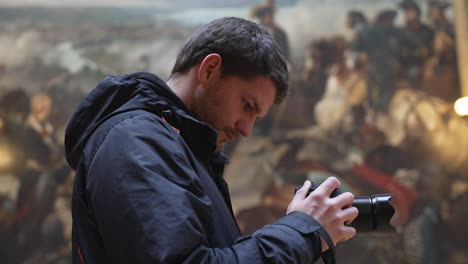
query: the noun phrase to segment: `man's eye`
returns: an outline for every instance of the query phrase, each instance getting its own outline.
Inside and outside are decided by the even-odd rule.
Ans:
[[[245,100],[244,105],[245,110],[249,111],[249,112],[253,110],[253,106],[248,102],[246,101]]]

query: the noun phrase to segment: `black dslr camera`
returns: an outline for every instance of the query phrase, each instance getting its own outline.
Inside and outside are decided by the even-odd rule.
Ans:
[[[390,221],[393,216],[395,211],[393,207],[390,203],[390,199],[392,198],[393,194],[377,194],[369,196],[356,196],[352,205],[358,209],[358,215],[353,222],[348,225],[355,228],[357,232],[393,233],[397,230],[390,223]],[[341,190],[335,189],[330,196],[332,198],[341,194]],[[313,183],[307,194],[307,196],[319,186],[317,184]],[[296,193],[302,186],[298,186],[295,190]]]

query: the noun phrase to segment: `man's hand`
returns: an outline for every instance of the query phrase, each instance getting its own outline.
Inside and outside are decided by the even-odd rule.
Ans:
[[[354,200],[354,195],[349,192],[343,193],[333,198],[330,198],[331,193],[336,189],[340,189],[340,183],[335,177],[331,177],[326,180],[308,196],[306,196],[308,191],[312,185],[310,181],[306,181],[303,185],[302,188],[297,191],[287,210],[287,214],[288,214],[294,211],[300,211],[308,214],[318,221],[331,237],[335,246],[338,242],[347,240],[354,236],[356,232],[355,228],[344,225],[350,223],[358,216],[358,209],[351,206]],[[326,251],[329,247],[322,238],[322,251]]]

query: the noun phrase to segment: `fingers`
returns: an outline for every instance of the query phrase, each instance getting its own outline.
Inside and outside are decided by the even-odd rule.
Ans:
[[[351,206],[354,201],[354,196],[353,194],[349,192],[345,192],[331,199],[336,203],[336,205],[340,208],[346,208]]]
[[[293,200],[288,208],[287,212],[298,211],[302,211],[314,217],[325,229],[329,234],[334,242],[338,242],[348,240],[356,234],[355,228],[347,225],[353,221],[358,216],[358,211],[356,207],[352,207],[354,200],[354,195],[349,192],[343,193],[335,197],[330,198],[331,193],[336,189],[340,189],[340,182],[334,177],[329,177],[320,185],[307,197],[307,193],[313,184],[309,181],[306,181],[300,189],[296,193]]]
[[[311,181],[306,180],[300,189],[297,191],[287,209],[286,214],[288,214],[294,211],[301,211],[310,214],[310,210],[306,209],[309,207],[304,203],[308,191],[312,185]]]
[[[355,228],[348,225],[358,216],[358,211],[356,207],[349,207],[342,210],[340,214],[341,214],[340,222],[337,227],[338,231],[338,240],[337,242],[341,241],[345,241],[351,238],[356,235],[356,231],[357,232]]]
[[[307,193],[312,186],[311,181],[305,181],[303,185],[296,193],[293,199],[289,205],[286,213],[288,214],[294,211],[300,211],[308,214],[318,221],[327,232],[335,243],[349,239],[356,234],[355,228],[346,225],[353,221],[357,217],[358,213],[357,208],[351,206],[354,200],[354,194],[347,192],[332,198],[329,197],[333,191],[340,188],[340,182],[334,177],[330,177],[319,186],[307,197]]]
[[[330,197],[331,193],[336,189],[338,189],[340,188],[340,184],[339,180],[334,177],[328,177],[323,183],[319,185],[315,191],[314,190],[315,195],[319,196],[323,196]]]
[[[309,190],[312,184],[309,180],[306,180],[302,186],[296,193],[294,197],[294,199],[298,198],[303,200],[304,199],[306,198],[308,190]]]
[[[345,225],[342,232],[343,236],[343,237],[341,241],[345,241],[350,239],[351,238],[356,235],[356,229],[352,227],[346,226]]]
[[[351,224],[358,215],[358,209],[355,207],[349,207],[342,210],[342,219],[345,225],[347,225]]]

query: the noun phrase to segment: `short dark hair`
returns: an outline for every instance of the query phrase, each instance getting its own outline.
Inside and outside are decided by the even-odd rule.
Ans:
[[[348,16],[351,18],[352,24],[352,26],[355,26],[357,24],[366,24],[368,23],[366,18],[364,14],[360,11],[356,10],[351,10],[348,12]]]
[[[412,0],[403,0],[399,5],[403,10],[412,9],[414,9],[417,13],[419,16],[421,13],[421,12],[420,8],[418,4]]]
[[[0,98],[0,112],[6,116],[14,114],[19,114],[22,119],[26,119],[30,112],[30,97],[22,88],[18,88],[13,90],[9,91]]]
[[[199,28],[187,41],[180,52],[171,73],[171,76],[184,73],[192,67],[199,63],[208,55],[214,53],[219,54],[222,59],[222,72],[223,76],[234,75],[246,79],[254,78],[261,75],[269,77],[275,85],[277,90],[276,94],[275,103],[281,103],[287,94],[288,86],[288,73],[286,61],[277,45],[265,27],[250,21],[241,18],[229,17],[215,20]]]
[[[253,16],[257,18],[263,18],[267,15],[273,15],[275,11],[274,7],[266,5],[258,8],[253,11]]]
[[[384,21],[387,21],[393,23],[394,20],[397,14],[397,13],[395,10],[391,9],[384,9],[377,14],[376,19],[375,18],[376,23]]]

